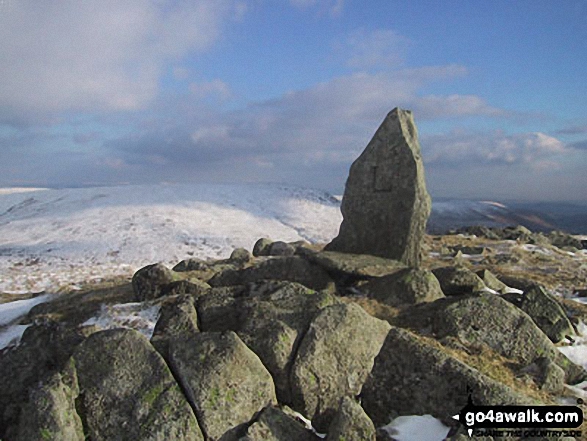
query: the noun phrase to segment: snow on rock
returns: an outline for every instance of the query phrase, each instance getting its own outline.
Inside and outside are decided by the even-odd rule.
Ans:
[[[159,261],[172,265],[187,257],[212,258],[228,257],[233,249],[239,247],[250,249],[259,237],[288,241],[328,242],[337,234],[341,219],[338,201],[325,192],[281,185],[228,185],[168,184],[49,190],[0,194],[0,291],[16,293],[55,289],[66,284],[116,275],[130,276],[142,266]]]
[[[382,429],[386,431],[397,441],[441,441],[445,439],[450,429],[439,420],[430,415],[413,415],[409,416],[401,416],[395,419],[389,424]]]
[[[0,333],[0,351],[5,348],[9,346],[17,345],[19,343],[22,336],[24,332],[30,325],[15,325],[4,328]]]
[[[98,315],[87,320],[81,326],[95,325],[101,330],[120,328],[129,328],[134,329],[140,332],[150,339],[152,335],[159,315],[160,305],[150,305],[143,303],[126,303],[128,304],[103,305]]]
[[[5,326],[28,313],[33,307],[41,303],[48,301],[52,296],[48,294],[24,300],[20,300],[2,304],[0,304],[0,326]]]

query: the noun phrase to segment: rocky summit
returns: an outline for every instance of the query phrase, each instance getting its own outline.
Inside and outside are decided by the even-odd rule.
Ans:
[[[587,372],[559,350],[576,339],[587,316],[587,307],[552,293],[572,287],[587,277],[587,256],[545,244],[539,251],[520,242],[458,235],[426,237],[422,265],[416,269],[382,257],[324,251],[321,246],[298,242],[286,244],[294,253],[281,253],[285,245],[263,238],[267,251],[257,256],[239,248],[226,260],[184,260],[171,269],[157,263],[138,270],[132,279],[97,287],[90,285],[33,308],[26,319],[30,325],[19,344],[0,352],[0,439],[9,441],[52,440],[169,440],[278,441],[327,440],[390,440],[387,424],[399,415],[432,415],[448,426],[447,440],[462,440],[462,427],[450,418],[466,405],[470,395],[476,405],[553,404],[572,397],[567,386],[587,380]],[[158,308],[157,319],[148,333],[133,321],[96,325],[87,318],[121,305],[138,305],[145,311]],[[515,259],[518,277],[514,279],[507,259]],[[554,264],[567,271],[551,271]],[[527,287],[514,290],[509,283]],[[479,253],[464,256],[462,250]]]
[[[426,186],[417,130],[412,112],[396,108],[388,114],[363,152],[352,164],[346,184],[341,207],[343,218],[339,234],[326,248],[328,250],[359,254],[366,254],[398,260],[410,266],[417,266],[420,261],[420,248],[431,209],[431,202]]]

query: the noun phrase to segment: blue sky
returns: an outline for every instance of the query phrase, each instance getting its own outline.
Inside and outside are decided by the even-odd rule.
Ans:
[[[366,145],[387,112],[397,106],[413,110],[419,130],[429,192],[435,197],[462,197],[480,199],[587,200],[587,1],[583,0],[467,0],[426,1],[286,0],[56,0],[52,1],[0,0],[0,186],[41,186],[56,187],[173,182],[281,182],[342,192],[349,166]]]

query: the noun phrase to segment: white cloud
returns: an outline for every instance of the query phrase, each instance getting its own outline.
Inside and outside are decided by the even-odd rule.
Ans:
[[[18,0],[0,14],[0,79],[0,106],[4,111],[0,118],[30,112],[41,112],[107,109],[136,109],[145,106],[158,92],[158,81],[166,62],[176,60],[189,53],[207,50],[219,38],[224,22],[233,16],[234,11],[243,9],[235,0],[124,0],[72,0],[50,1]]]
[[[230,98],[232,94],[229,85],[222,81],[218,79],[207,82],[195,83],[191,83],[189,87],[190,92],[196,97],[202,99],[210,97],[214,97],[222,101],[226,100]]]
[[[554,137],[540,132],[526,133],[507,135],[500,131],[496,131],[488,133],[473,133],[461,131],[454,131],[448,134],[428,136],[422,140],[425,161],[430,164],[474,164],[478,165],[489,164],[521,164],[531,167],[535,172],[555,167],[560,163],[556,160],[571,152],[562,142]]]
[[[385,29],[380,29],[368,32],[363,29],[359,29],[351,33],[344,45],[342,45],[340,49],[349,54],[347,64],[351,67],[363,70],[374,67],[396,67],[403,64],[403,58],[407,47],[411,44],[409,39],[400,35],[396,31]]]
[[[300,9],[304,9],[317,8],[321,13],[326,12],[332,16],[337,16],[341,14],[344,7],[344,0],[289,0],[291,5],[295,7]]]

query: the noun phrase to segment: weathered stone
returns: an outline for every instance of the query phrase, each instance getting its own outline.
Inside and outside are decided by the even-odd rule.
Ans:
[[[204,440],[193,412],[163,359],[144,336],[136,331],[128,329],[114,329],[93,334],[77,347],[73,357],[78,374],[81,404],[89,438],[95,441],[123,439],[150,440]]]
[[[239,441],[320,441],[319,437],[305,427],[299,422],[278,408],[274,407],[266,407],[260,414],[256,421],[248,428],[245,436],[239,439]]]
[[[230,272],[224,272],[212,278],[209,282],[211,286],[222,286],[241,285],[258,282],[262,280],[276,280],[296,282],[315,290],[333,289],[333,281],[324,270],[317,266],[311,264],[300,256],[290,256],[288,257],[274,257],[258,262],[254,265],[244,269]]]
[[[264,256],[268,256],[269,246],[274,242],[270,239],[266,238],[259,238],[255,244],[254,244],[252,253],[254,257]]]
[[[244,248],[238,248],[233,250],[229,258],[229,261],[234,262],[238,264],[243,265],[251,261],[253,257],[251,253],[247,250]]]
[[[486,345],[505,357],[515,360],[522,365],[530,365],[543,356],[560,366],[566,372],[567,380],[571,385],[585,376],[583,369],[568,360],[524,312],[497,295],[488,293],[480,293],[476,295],[471,295],[442,299],[436,302],[406,310],[397,319],[397,324],[415,329],[427,329],[439,339],[443,339],[448,336],[456,338],[464,344]]]
[[[10,439],[17,436],[15,431],[17,427],[22,404],[26,403],[28,396],[28,391],[33,387],[64,368],[75,348],[84,338],[80,332],[68,329],[58,323],[48,321],[41,324],[33,325],[26,329],[21,340],[20,345],[0,355],[0,439]]]
[[[151,300],[161,296],[166,285],[178,280],[177,275],[162,264],[158,263],[158,264],[149,265],[140,269],[133,275],[132,284],[135,295],[137,301]]]
[[[357,396],[365,380],[373,365],[373,361],[378,353],[390,327],[388,323],[370,316],[357,304],[338,304],[323,309],[312,323],[301,343],[291,373],[291,382],[295,409],[312,419],[312,424],[320,431],[327,430],[339,406],[340,400],[345,396]]]
[[[534,285],[529,289],[524,292],[520,308],[527,313],[541,330],[555,343],[562,341],[565,337],[574,335],[574,331],[571,323],[559,303],[546,292],[544,288],[538,285]]]
[[[476,275],[482,280],[486,287],[491,289],[500,293],[506,293],[508,286],[497,278],[497,277],[488,270],[484,269],[476,272]]]
[[[291,388],[289,378],[290,368],[302,337],[306,332],[315,316],[324,308],[338,302],[335,296],[322,292],[315,292],[299,284],[288,282],[272,282],[249,287],[249,297],[243,300],[239,307],[241,312],[239,329],[234,329],[243,340],[259,357],[273,377],[279,403],[291,404]]]
[[[344,397],[341,401],[338,411],[328,431],[326,441],[375,441],[376,437],[376,430],[374,425],[362,408],[355,400],[349,397]]]
[[[78,396],[79,392],[74,364],[70,362],[61,373],[55,373],[46,381],[31,391],[28,402],[24,407],[21,415],[18,433],[15,441],[46,441],[51,440],[74,441],[85,441],[82,422],[75,409],[75,400]]]
[[[151,341],[153,345],[164,358],[168,360],[168,348],[169,342],[173,339],[182,338],[195,332],[199,332],[197,312],[194,303],[194,297],[187,295],[181,295],[168,300],[161,306],[159,318],[156,324]]]
[[[246,293],[246,287],[239,285],[235,286],[217,287],[210,290],[209,294],[198,299],[196,307],[198,313],[199,323],[199,327],[202,331],[209,332],[219,332],[229,330],[235,331],[239,329],[242,311],[243,297]]]
[[[326,250],[360,254],[369,254],[399,260],[410,266],[418,266],[421,260],[420,249],[432,203],[425,186],[424,171],[416,126],[411,112],[395,108],[387,116],[364,151],[352,164],[346,184],[341,207],[343,218],[339,234],[331,243],[327,245]]]
[[[414,304],[433,301],[445,297],[438,281],[432,272],[422,269],[407,268],[390,275],[375,279],[361,286],[361,290],[382,303],[392,306],[396,306],[404,304]]]
[[[320,252],[305,248],[298,249],[298,254],[310,262],[322,268],[334,277],[339,278],[362,279],[366,279],[374,277],[380,277],[394,273],[401,269],[406,268],[406,265],[398,261],[369,255],[354,254],[329,251],[320,251]]]
[[[450,296],[466,294],[481,291],[485,288],[485,285],[481,279],[474,273],[466,268],[460,267],[443,267],[432,270],[433,273],[439,281],[441,289],[446,296]]]
[[[173,267],[172,270],[177,272],[198,271],[202,271],[207,270],[209,266],[207,262],[203,260],[195,258],[191,258],[189,259],[183,260]]]
[[[535,401],[484,375],[453,357],[432,342],[401,328],[392,328],[387,337],[361,393],[363,407],[376,426],[387,425],[391,413],[397,412],[402,415],[423,415],[428,414],[448,421],[467,404],[469,390],[476,405],[531,405]]]
[[[271,376],[257,356],[248,348],[234,332],[228,331],[220,333],[195,333],[187,338],[171,340],[169,349],[170,363],[173,370],[195,411],[202,429],[209,441],[218,440],[229,431],[238,430],[240,426],[250,421],[261,409],[276,402],[275,389]]]
[[[292,245],[282,241],[277,241],[270,244],[268,248],[268,255],[275,256],[293,256],[296,251],[296,247]]]
[[[202,296],[208,293],[211,288],[209,284],[197,279],[192,280],[181,280],[170,283],[161,287],[161,296],[171,296],[187,294],[195,298]]]

